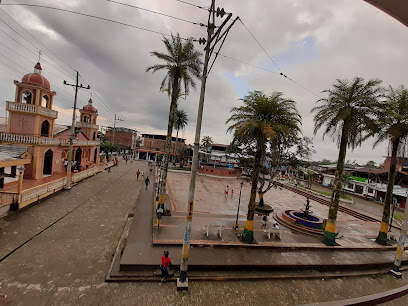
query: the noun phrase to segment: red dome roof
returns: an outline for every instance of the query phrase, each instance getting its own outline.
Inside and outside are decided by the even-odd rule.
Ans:
[[[96,113],[97,111],[97,110],[94,106],[93,108],[92,102],[93,102],[91,98],[88,102],[88,105],[86,105],[83,107],[84,108],[82,109],[87,111]]]
[[[42,69],[40,63],[37,63],[35,67],[35,72],[33,73],[26,74],[22,79],[22,83],[25,83],[35,85],[39,85],[39,86],[47,88],[49,91],[50,89],[50,84],[48,80],[40,74],[40,73]]]

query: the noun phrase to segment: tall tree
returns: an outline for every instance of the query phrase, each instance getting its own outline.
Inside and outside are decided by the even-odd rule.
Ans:
[[[329,212],[323,239],[324,244],[332,246],[335,245],[336,229],[336,223],[340,194],[342,187],[342,182],[341,178],[343,174],[347,147],[353,149],[362,143],[371,130],[375,130],[376,128],[374,111],[381,95],[380,80],[373,79],[366,82],[360,77],[356,77],[351,81],[338,79],[336,84],[330,89],[324,91],[328,96],[317,101],[323,104],[312,109],[315,114],[314,121],[315,125],[314,130],[315,135],[320,128],[325,126],[323,137],[328,134],[338,143],[339,150],[334,187],[329,208]]]
[[[378,112],[378,126],[377,139],[374,145],[374,147],[381,142],[387,140],[391,143],[391,158],[388,176],[387,192],[385,197],[382,220],[379,233],[375,241],[380,244],[385,245],[387,241],[387,235],[389,227],[390,217],[390,211],[393,195],[398,154],[404,149],[404,145],[408,137],[408,88],[401,86],[395,89],[390,86],[386,94],[386,100],[381,103]]]
[[[188,119],[187,114],[185,111],[178,108],[177,108],[174,115],[174,126],[173,126],[176,130],[177,131],[176,136],[176,142],[174,148],[174,163],[177,151],[177,147],[179,130],[180,130],[184,129],[187,125],[188,123]]]
[[[232,116],[226,122],[227,124],[232,123],[228,128],[227,132],[233,132],[234,138],[234,142],[240,142],[251,148],[254,155],[254,165],[252,173],[251,192],[248,208],[247,218],[242,238],[243,242],[250,243],[254,242],[253,231],[253,223],[255,211],[255,201],[260,172],[264,162],[267,149],[267,144],[286,135],[292,134],[295,132],[300,132],[301,118],[296,108],[295,101],[284,98],[282,92],[273,92],[270,96],[260,91],[255,91],[250,93],[241,100],[245,104],[240,107],[235,107],[231,109]]]
[[[164,205],[166,189],[166,184],[168,165],[172,139],[172,130],[174,123],[174,115],[177,103],[183,89],[184,95],[188,95],[191,88],[196,88],[196,84],[195,79],[201,78],[202,63],[201,59],[202,53],[194,49],[194,45],[192,39],[182,39],[178,33],[177,36],[171,36],[171,40],[165,37],[162,40],[166,48],[167,53],[157,52],[151,52],[151,55],[156,57],[164,63],[154,65],[147,68],[146,72],[151,71],[153,73],[163,70],[167,73],[162,82],[160,88],[161,92],[166,89],[171,100],[168,123],[167,138],[162,176],[159,189],[159,196],[158,211],[164,211]]]

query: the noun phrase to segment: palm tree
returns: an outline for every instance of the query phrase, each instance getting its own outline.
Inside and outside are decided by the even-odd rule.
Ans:
[[[210,148],[213,143],[214,143],[212,137],[208,136],[204,136],[202,140],[201,139],[202,143],[202,146],[205,147],[205,148],[208,153],[209,146]]]
[[[174,125],[173,127],[177,130],[176,137],[176,141],[174,149],[174,163],[176,154],[178,139],[179,130],[182,129],[183,129],[187,126],[188,122],[187,113],[183,110],[177,108],[174,115]]]
[[[202,69],[201,52],[194,49],[192,38],[184,40],[178,34],[175,36],[171,35],[171,40],[165,37],[162,40],[166,48],[167,53],[156,52],[151,52],[151,55],[163,61],[163,63],[149,66],[146,71],[152,71],[152,73],[162,70],[166,71],[166,75],[162,81],[160,88],[161,92],[166,89],[171,100],[168,123],[164,163],[159,190],[159,194],[158,212],[164,211],[164,204],[166,189],[167,172],[172,139],[172,130],[174,123],[174,118],[175,110],[177,106],[177,102],[183,89],[185,96],[189,94],[190,87],[196,88],[195,78],[200,78]]]
[[[402,144],[405,143],[408,137],[408,89],[403,86],[401,86],[395,90],[390,86],[387,92],[386,100],[380,104],[378,115],[378,126],[377,139],[374,145],[374,147],[379,143],[385,140],[389,140],[391,147],[391,158],[390,167],[388,175],[388,181],[387,190],[384,203],[383,215],[379,233],[375,241],[380,244],[385,245],[387,241],[387,235],[389,227],[390,217],[390,208],[393,196],[393,191],[397,162],[397,155],[403,148]]]
[[[314,119],[315,126],[314,131],[315,136],[320,128],[325,125],[325,129],[323,133],[323,137],[328,134],[338,143],[339,151],[334,187],[330,204],[328,218],[325,229],[323,240],[324,244],[332,246],[335,245],[336,229],[336,223],[340,194],[342,187],[342,182],[341,178],[343,174],[347,147],[353,149],[361,144],[371,130],[375,129],[375,117],[373,113],[379,97],[381,93],[379,86],[381,81],[376,79],[365,82],[363,78],[357,77],[351,81],[345,80],[337,80],[332,89],[322,91],[328,94],[328,98],[323,98],[317,101],[324,103],[312,109],[312,112],[316,112]]]
[[[232,115],[225,123],[233,123],[228,128],[228,132],[234,132],[234,142],[238,141],[251,148],[255,155],[252,175],[251,194],[248,206],[248,211],[247,218],[242,238],[242,242],[251,243],[254,241],[253,232],[253,223],[255,211],[255,202],[258,182],[261,169],[263,165],[267,148],[267,144],[291,134],[296,134],[300,132],[301,118],[296,108],[295,101],[284,98],[282,92],[274,92],[269,96],[260,91],[253,91],[242,99],[244,106],[231,108]]]

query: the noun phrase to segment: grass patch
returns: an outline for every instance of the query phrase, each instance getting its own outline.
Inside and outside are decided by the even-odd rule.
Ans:
[[[395,209],[393,218],[396,220],[403,220],[404,218],[404,213],[399,211],[396,211]]]
[[[304,185],[300,184],[299,183],[299,187],[301,187],[314,192],[327,196],[331,197],[332,193],[332,192],[319,191],[319,190],[310,189]],[[340,199],[347,200],[352,200],[352,197],[351,197],[347,195],[344,195],[340,196]]]
[[[182,167],[177,167],[169,166],[169,168],[167,169],[172,170],[178,170],[191,171],[191,168],[186,167],[180,168]]]

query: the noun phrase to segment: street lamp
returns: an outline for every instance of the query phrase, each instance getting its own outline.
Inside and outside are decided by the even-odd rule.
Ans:
[[[233,227],[234,230],[238,230],[238,220],[239,214],[240,204],[241,198],[242,188],[244,184],[244,182],[243,180],[240,184],[239,202],[238,207],[236,219],[236,221]]]

